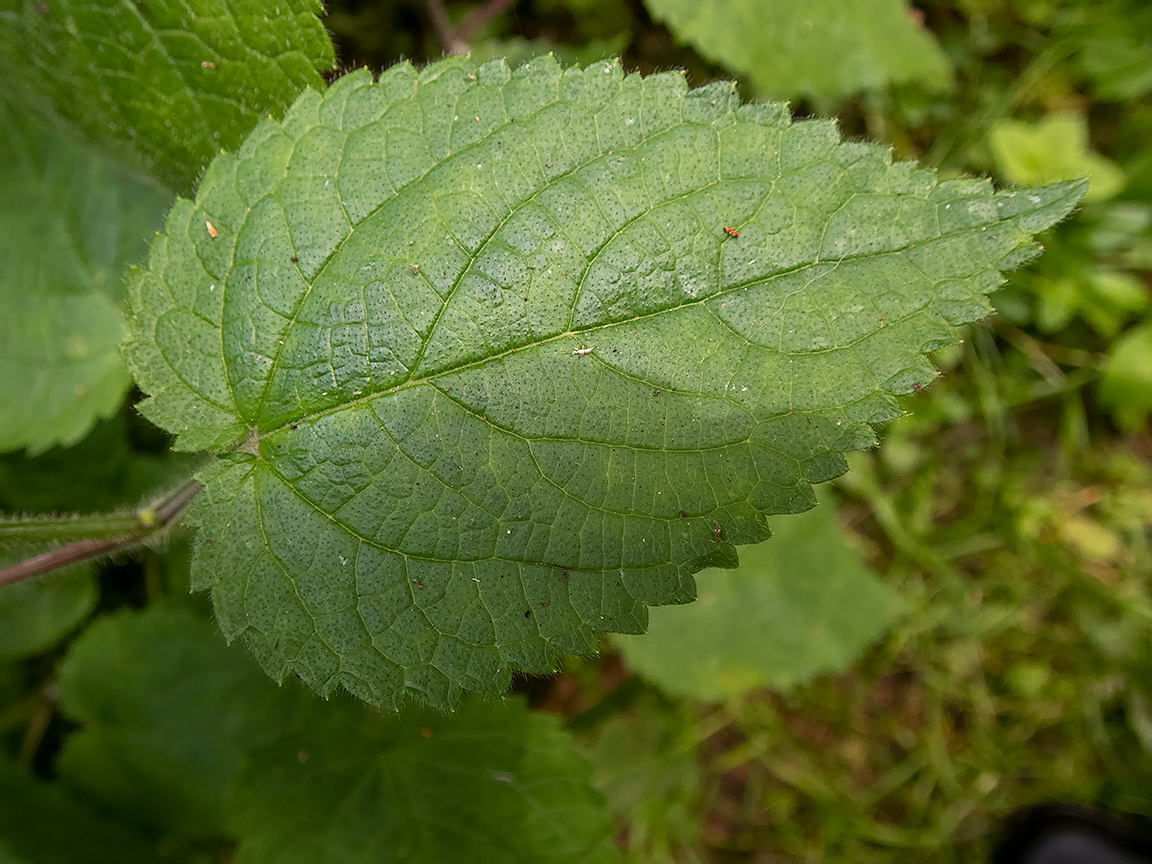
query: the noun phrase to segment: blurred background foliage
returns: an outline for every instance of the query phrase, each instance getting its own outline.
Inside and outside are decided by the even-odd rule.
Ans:
[[[958,0],[905,4],[899,0],[859,0],[905,21],[887,44],[837,19],[855,0],[824,0],[819,17],[771,0],[519,0],[465,36],[474,57],[516,63],[549,50],[567,64],[620,54],[628,70],[683,69],[691,85],[735,77],[745,98],[790,98],[796,115],[837,114],[845,137],[875,139],[947,176],[984,174],[1007,186],[1089,175],[1092,186],[1083,208],[1043,239],[1047,251],[993,297],[999,316],[969,330],[965,343],[934,358],[946,376],[906,403],[907,415],[882,431],[882,446],[854,457],[851,472],[831,487],[823,517],[783,525],[765,548],[746,551],[740,573],[703,573],[697,606],[654,610],[652,640],[606,639],[600,657],[572,659],[559,676],[516,682],[533,707],[556,715],[580,738],[618,825],[617,842],[635,862],[976,861],[995,848],[1006,815],[1033,804],[1059,800],[1097,807],[1152,825],[1152,553],[1152,446],[1148,423],[1152,403],[1152,6],[1141,0]],[[27,596],[0,594],[0,749],[47,777],[72,727],[57,706],[56,669],[71,636],[90,616],[184,593],[186,558],[180,537],[171,546],[24,588]],[[122,506],[189,469],[127,407],[71,449],[0,456],[0,511],[82,510]],[[414,0],[333,0],[323,20],[335,40],[341,71],[438,57],[451,30],[483,3]],[[842,581],[854,581],[854,607],[836,598]],[[229,850],[210,847],[197,860],[228,860]],[[769,47],[748,51],[752,35]]]

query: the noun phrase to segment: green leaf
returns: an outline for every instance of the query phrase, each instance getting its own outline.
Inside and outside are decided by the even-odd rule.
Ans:
[[[1113,345],[1106,363],[1099,391],[1101,403],[1111,410],[1119,426],[1129,433],[1139,432],[1145,425],[1149,414],[1152,410],[1152,324],[1144,324],[1129,331]]]
[[[329,707],[298,732],[255,754],[238,785],[236,818],[240,835],[236,864],[306,864],[409,861],[430,864],[458,862],[604,862],[617,860],[603,800],[588,784],[592,768],[551,716],[530,712],[518,698],[500,703],[470,702],[456,714],[444,716],[428,711],[407,711],[399,717],[379,715],[345,701]]]
[[[530,713],[520,701],[473,703],[451,716],[420,709],[386,716],[346,699],[323,704],[297,687],[277,688],[240,652],[227,650],[212,625],[184,609],[154,607],[144,612],[122,612],[98,622],[78,640],[60,670],[61,707],[84,728],[66,739],[57,767],[62,779],[104,809],[154,832],[191,837],[228,835],[239,839],[237,861],[258,862],[455,861],[612,861],[604,803],[588,784],[591,768],[551,717]]]
[[[1087,120],[1077,112],[1060,112],[1048,115],[1036,123],[1016,120],[996,121],[989,132],[989,144],[999,172],[1010,182],[1021,184],[1040,184],[1086,176],[1091,180],[1085,200],[1098,201],[1109,199],[1123,188],[1125,180],[1123,171],[1115,162],[1089,149]]]
[[[688,91],[681,74],[624,77],[617,62],[563,71],[548,57],[516,70],[454,58],[425,68],[395,65],[376,84],[364,70],[299,98],[282,122],[264,121],[239,153],[214,159],[194,202],[179,201],[131,288],[134,312],[128,358],[149,398],[139,408],[187,449],[208,448],[222,455],[199,475],[206,487],[186,517],[199,527],[191,583],[211,592],[224,634],[244,639],[274,678],[295,674],[324,694],[342,685],[370,703],[394,707],[407,692],[447,707],[465,690],[501,693],[514,669],[547,673],[560,652],[594,652],[597,631],[643,632],[647,605],[685,602],[695,595],[693,572],[736,563],[735,547],[767,538],[767,515],[803,511],[815,503],[811,486],[845,471],[844,452],[872,445],[874,424],[899,415],[896,397],[929,383],[937,374],[923,354],[959,340],[957,326],[986,315],[1001,272],[1036,254],[1028,235],[1064,217],[1083,193],[1083,182],[996,194],[986,180],[937,181],[879,147],[840,142],[831,121],[792,122],[782,105],[741,105],[730,83]]]
[[[280,112],[303,88],[323,86],[318,72],[334,66],[333,46],[316,15],[322,8],[318,0],[155,0],[143,4],[117,0],[0,0],[0,74],[24,99],[60,116],[83,134],[179,191],[188,191],[210,159],[223,148],[236,148],[260,116]]]
[[[0,592],[0,660],[33,655],[53,646],[87,616],[96,604],[97,592],[90,568],[85,566],[4,587]],[[21,560],[10,553],[0,554],[0,566]]]
[[[847,545],[831,502],[803,514],[776,522],[772,539],[740,551],[741,567],[734,571],[709,570],[697,575],[698,599],[694,604],[652,610],[647,635],[615,637],[628,666],[670,694],[720,702],[759,688],[786,689],[822,673],[842,671],[885,630],[900,607],[898,595],[869,571],[856,551]]]
[[[85,435],[97,417],[109,415],[121,403],[130,382],[117,350],[126,333],[116,302],[122,299],[122,278],[128,264],[143,257],[147,239],[160,226],[171,197],[122,168],[51,130],[27,113],[0,99],[0,260],[0,380],[0,451],[24,448],[39,452],[57,443],[72,443]]]
[[[129,830],[101,818],[70,798],[57,786],[40,782],[4,760],[0,760],[0,860],[14,864],[153,864],[169,859]]]
[[[66,739],[57,767],[62,780],[104,810],[151,831],[188,836],[212,836],[227,833],[226,792],[248,749],[273,740],[290,720],[293,707],[291,691],[275,688],[241,653],[229,651],[213,625],[186,610],[157,607],[144,613],[123,612],[96,622],[75,644],[58,672],[61,708],[84,729]]]
[[[191,473],[196,459],[189,454],[167,452],[155,455],[133,449],[127,413],[132,408],[126,408],[108,420],[98,422],[86,436],[72,446],[53,448],[34,457],[21,453],[0,454],[0,513],[96,512],[135,505],[147,494],[155,495],[157,489],[176,484]]]
[[[951,82],[951,65],[931,34],[916,21],[904,0],[813,0],[796,4],[781,0],[644,0],[654,19],[666,24],[677,38],[690,43],[706,58],[750,78],[758,93],[771,98],[810,97],[827,101],[843,98],[859,91],[881,89],[892,83],[913,81],[932,90],[946,88]]]

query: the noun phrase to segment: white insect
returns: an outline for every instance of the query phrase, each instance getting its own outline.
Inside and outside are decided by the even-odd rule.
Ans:
[[[587,347],[583,348],[578,348],[572,351],[573,355],[579,356],[583,356],[594,351],[594,347]]]

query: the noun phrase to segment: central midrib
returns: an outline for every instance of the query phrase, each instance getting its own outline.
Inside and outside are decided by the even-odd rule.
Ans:
[[[815,267],[837,266],[843,263],[902,254],[910,249],[969,233],[965,230],[946,233],[887,251],[849,256],[833,260],[808,262],[767,276],[761,276],[726,287],[704,297],[616,321],[604,322],[573,329],[512,347],[496,354],[446,367],[419,378],[412,378],[392,387],[382,389],[328,408],[292,417],[267,432],[257,432],[257,439],[261,440],[295,424],[306,423],[373,400],[427,384],[440,378],[497,361],[516,353],[540,347],[560,340],[630,324],[698,306],[744,289],[796,274]],[[826,348],[804,353],[818,354],[838,350],[843,346],[831,346]]]

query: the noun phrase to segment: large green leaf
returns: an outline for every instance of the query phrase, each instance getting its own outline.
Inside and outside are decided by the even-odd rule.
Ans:
[[[628,665],[670,694],[720,701],[759,688],[785,689],[821,673],[841,670],[886,629],[900,605],[897,594],[868,571],[857,552],[845,543],[833,504],[828,503],[806,513],[776,522],[772,539],[740,551],[741,567],[734,571],[707,571],[697,575],[699,597],[693,605],[653,609],[647,635],[616,637]]]
[[[1066,215],[1083,193],[1083,182],[998,194],[983,179],[941,182],[873,145],[840,143],[832,121],[791,122],[784,105],[741,105],[730,83],[688,91],[682,75],[624,76],[615,61],[563,71],[548,57],[516,70],[454,58],[419,70],[398,64],[374,82],[363,70],[297,100],[282,122],[263,121],[238,154],[214,159],[194,202],[178,201],[133,286],[130,362],[149,397],[139,408],[187,448],[220,452],[188,517],[197,526],[193,587],[210,590],[226,637],[244,639],[274,678],[295,674],[325,694],[342,685],[369,702],[391,707],[410,691],[437,705],[453,704],[463,689],[500,693],[514,669],[549,672],[559,652],[593,652],[596,631],[643,632],[647,605],[689,601],[700,568],[736,565],[735,547],[766,539],[768,514],[800,512],[815,503],[811,485],[844,472],[842,452],[872,445],[874,424],[899,415],[896,396],[925,386],[937,374],[923,353],[956,341],[958,325],[984,316],[1001,272],[1036,254],[1028,236]]]
[[[644,0],[654,18],[666,24],[679,39],[692,43],[705,57],[749,78],[760,93],[774,98],[813,97],[827,102],[859,91],[886,87],[889,83],[913,81],[930,88],[944,88],[951,80],[951,65],[933,37],[915,19],[905,0],[810,0],[800,3],[783,0]]]
[[[303,88],[322,84],[317,71],[333,67],[334,55],[331,43],[316,15],[322,7],[317,0],[84,0],[0,0],[0,76],[23,97],[60,116],[86,135],[181,192],[192,189],[197,176],[220,149],[236,147],[262,114],[279,113]]]
[[[97,156],[0,98],[0,307],[0,451],[25,448],[37,451],[84,437],[97,417],[109,415],[121,402],[130,382],[118,353],[118,344],[127,334],[116,302],[122,299],[124,273],[128,265],[143,258],[148,237],[160,226],[171,197],[116,164]]]

